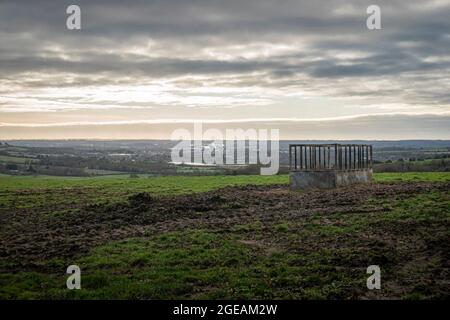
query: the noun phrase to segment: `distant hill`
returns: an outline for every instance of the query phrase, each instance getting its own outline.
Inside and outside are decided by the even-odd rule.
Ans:
[[[174,146],[175,142],[170,140],[7,140],[6,142],[12,145],[27,147],[58,147],[81,148],[94,148],[98,149],[125,148],[137,149],[162,148]],[[290,143],[315,143],[319,144],[324,143],[362,143],[371,144],[376,148],[411,148],[415,149],[426,148],[446,148],[450,147],[450,140],[281,140],[280,145],[281,149],[287,148]]]

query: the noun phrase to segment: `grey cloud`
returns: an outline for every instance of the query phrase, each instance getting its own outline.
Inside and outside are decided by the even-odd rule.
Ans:
[[[357,0],[353,1],[247,0],[233,0],[213,1],[209,0],[105,1],[77,0],[82,10],[82,31],[68,31],[65,27],[65,9],[73,1],[0,1],[0,76],[6,81],[17,83],[26,71],[31,78],[22,82],[23,88],[76,87],[126,83],[139,84],[156,79],[195,75],[209,77],[213,80],[223,78],[222,85],[284,89],[294,87],[300,90],[338,96],[378,97],[380,101],[397,99],[399,103],[444,105],[449,103],[450,5],[433,8],[425,7],[422,1],[391,1]],[[246,57],[246,46],[259,43],[267,45],[304,44],[294,52],[271,54],[267,56]],[[381,5],[383,30],[370,31],[365,28],[366,7],[374,3]],[[243,46],[233,59],[202,55],[205,48],[226,52],[230,46]],[[369,83],[381,80],[390,83],[390,87],[376,90],[353,88],[349,82]],[[144,48],[148,42],[153,43],[148,49],[148,55],[124,52],[133,47]],[[353,52],[362,52],[366,57],[351,57]],[[335,52],[351,54],[347,57],[337,56]],[[232,82],[224,78],[229,75],[235,76]],[[158,56],[151,56],[152,50],[157,50]],[[259,75],[252,78],[247,77],[254,73]],[[69,73],[73,80],[65,79]]]

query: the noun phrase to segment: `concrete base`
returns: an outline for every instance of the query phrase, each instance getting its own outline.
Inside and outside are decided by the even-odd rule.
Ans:
[[[323,189],[327,189],[350,185],[358,183],[362,183],[371,181],[373,172],[372,169],[364,169],[366,170],[343,171],[290,171],[290,183],[291,189],[310,189],[314,188]]]

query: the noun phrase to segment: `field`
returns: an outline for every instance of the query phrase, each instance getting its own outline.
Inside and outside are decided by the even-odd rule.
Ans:
[[[371,184],[325,191],[291,192],[288,187],[286,175],[270,176],[150,177],[142,175],[135,179],[125,175],[88,178],[12,176],[0,175],[0,299],[171,299],[176,298],[211,299],[374,299],[383,298],[406,299],[449,299],[450,173],[428,172],[413,173],[379,173]],[[366,267],[379,264],[382,274],[382,290],[369,291],[366,287]],[[82,271],[81,290],[66,290],[66,267],[73,264],[80,266]]]

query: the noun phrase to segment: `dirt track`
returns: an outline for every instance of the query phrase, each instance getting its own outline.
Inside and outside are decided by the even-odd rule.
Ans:
[[[39,214],[31,214],[29,209],[19,209],[15,212],[8,214],[10,227],[0,229],[0,258],[7,264],[0,264],[1,271],[42,270],[40,262],[53,258],[65,259],[86,254],[91,248],[115,240],[138,236],[147,236],[169,231],[182,230],[188,228],[205,228],[218,232],[231,232],[236,225],[250,224],[256,221],[260,222],[264,237],[255,241],[250,233],[246,242],[250,245],[261,245],[282,247],[288,250],[299,250],[312,251],[325,246],[332,248],[340,241],[338,237],[331,242],[324,241],[320,242],[313,238],[298,244],[290,242],[283,236],[274,231],[274,224],[284,221],[293,221],[299,229],[312,216],[323,224],[330,224],[329,219],[339,213],[359,215],[372,215],[383,214],[388,208],[380,204],[367,206],[368,198],[385,200],[406,198],[430,191],[449,191],[450,183],[435,183],[417,182],[415,183],[390,183],[361,185],[356,187],[325,191],[291,192],[286,185],[263,186],[230,187],[211,192],[171,197],[155,197],[145,193],[130,196],[128,203],[124,203],[104,206],[92,205],[58,216]],[[401,233],[406,235],[404,240],[411,241],[411,250],[421,250],[413,245],[419,239],[412,239],[409,233],[419,226],[420,222],[412,223],[404,230],[380,230],[378,236],[394,246]],[[431,250],[438,250],[440,255],[448,255],[448,239],[434,239],[435,245]],[[361,246],[373,245],[371,234],[357,236]],[[448,226],[440,226],[444,232],[450,228]],[[401,258],[393,256],[384,258],[396,260]]]

